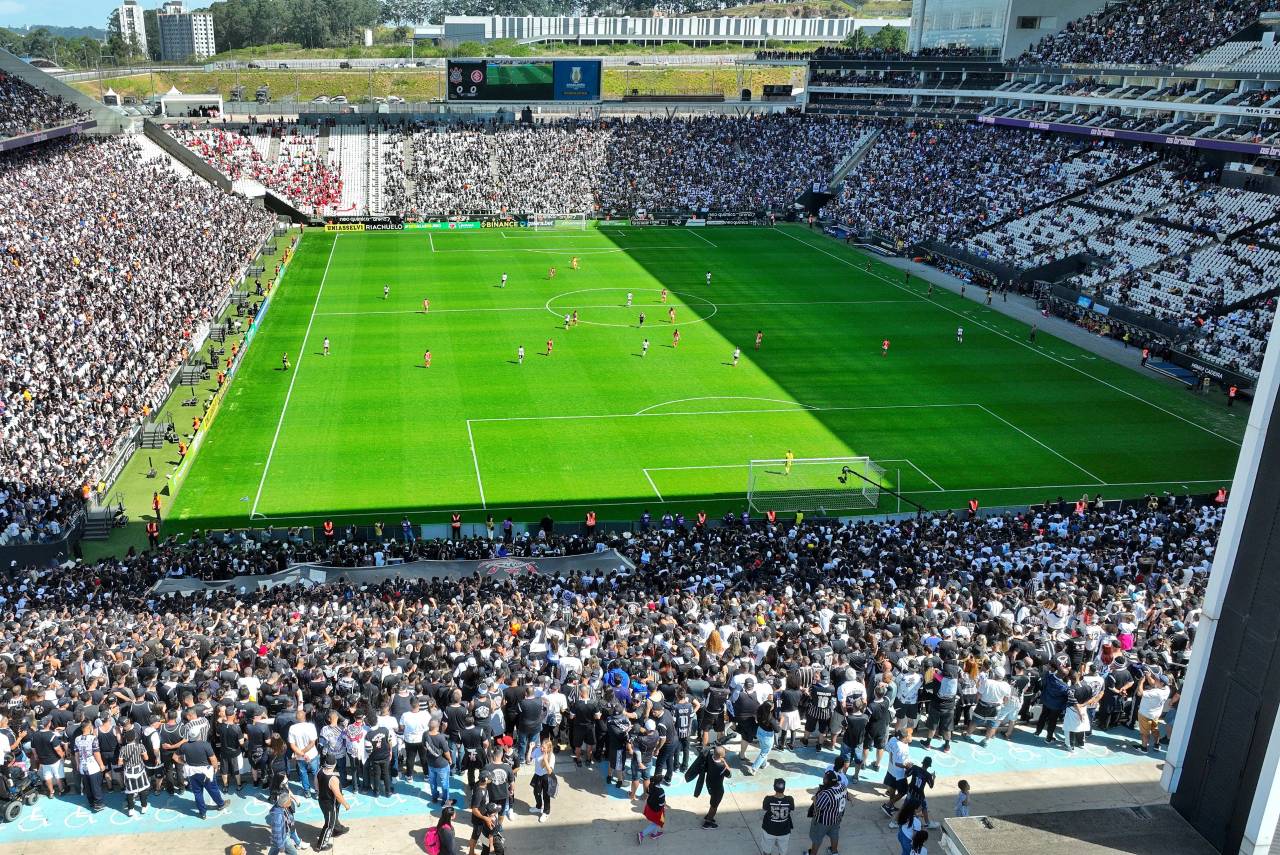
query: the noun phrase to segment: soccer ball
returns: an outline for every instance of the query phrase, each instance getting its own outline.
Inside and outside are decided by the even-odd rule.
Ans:
[[[230,847],[229,851],[229,855],[246,855],[246,849],[244,845],[237,843]]]

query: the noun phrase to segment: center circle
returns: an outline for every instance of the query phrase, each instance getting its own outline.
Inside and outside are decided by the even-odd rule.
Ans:
[[[545,308],[558,319],[563,319],[565,313],[553,307],[553,303],[576,294],[603,292],[615,292],[624,295],[630,291],[636,297],[651,294],[655,302],[634,302],[628,311],[636,312],[643,311],[648,307],[659,309],[669,304],[657,302],[661,289],[634,289],[605,287],[573,290],[552,296],[545,302]],[[686,320],[677,320],[677,326],[684,326],[705,322],[718,312],[718,305],[706,298],[690,292],[668,290],[668,295],[680,297],[688,309],[696,312],[699,308],[688,301],[693,300],[711,309],[708,313]],[[594,326],[624,328],[633,328],[637,324],[631,323],[615,323],[596,321],[580,318],[579,323]],[[589,309],[626,309],[625,297],[616,304],[575,307],[580,310]],[[656,317],[653,321],[665,321],[664,317]]]

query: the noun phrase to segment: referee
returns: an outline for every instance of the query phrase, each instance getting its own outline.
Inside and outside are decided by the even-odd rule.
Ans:
[[[834,771],[828,770],[824,775],[822,786],[814,798],[812,805],[812,821],[809,834],[812,846],[809,851],[810,855],[816,855],[824,838],[830,839],[830,855],[838,855],[839,834],[840,826],[847,805],[847,793],[840,783],[839,777]]]

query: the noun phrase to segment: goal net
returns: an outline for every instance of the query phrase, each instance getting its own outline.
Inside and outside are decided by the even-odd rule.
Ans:
[[[795,458],[789,468],[785,459],[750,460],[749,464],[747,494],[749,511],[760,512],[771,510],[784,512],[805,511],[824,513],[840,510],[874,508],[878,505],[881,488],[890,486],[885,477],[885,470],[867,457],[840,457],[836,458]]]
[[[567,230],[586,230],[588,217],[585,213],[541,213],[528,215],[528,224],[530,228],[539,231],[562,229]]]

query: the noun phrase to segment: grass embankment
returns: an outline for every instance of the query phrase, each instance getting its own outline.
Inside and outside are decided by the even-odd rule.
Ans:
[[[227,99],[236,84],[244,87],[249,99],[260,85],[269,85],[273,100],[310,101],[318,95],[333,96],[344,95],[353,102],[375,97],[397,96],[409,101],[440,99],[443,93],[443,72],[438,69],[405,69],[390,71],[332,71],[314,72],[270,70],[207,72],[164,72],[111,79],[102,83],[122,95],[144,99],[154,94],[161,94],[173,87],[184,93],[217,92]],[[606,99],[618,99],[631,90],[660,94],[720,93],[735,97],[741,88],[751,88],[754,97],[759,97],[764,84],[800,83],[799,71],[784,67],[632,68],[605,68],[603,79],[603,94]],[[99,83],[95,80],[71,84],[93,97],[99,96]]]

